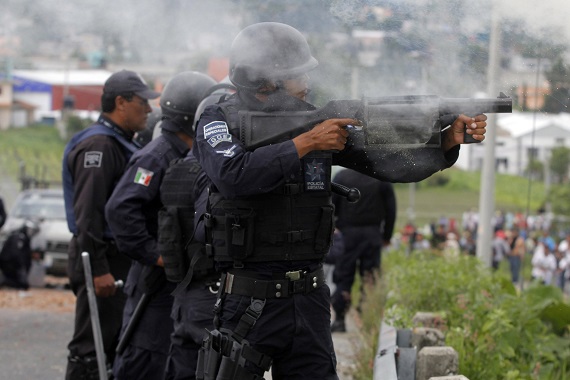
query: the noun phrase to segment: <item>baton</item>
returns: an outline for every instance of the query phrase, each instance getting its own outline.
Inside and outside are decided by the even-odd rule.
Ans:
[[[142,297],[137,304],[131,318],[128,323],[122,336],[116,348],[116,352],[118,355],[122,355],[130,341],[146,308],[151,300],[152,295],[147,293],[143,293]]]
[[[116,348],[116,352],[119,356],[123,354],[139,324],[148,305],[155,295],[164,284],[164,276],[162,275],[163,271],[160,267],[152,266],[145,266],[141,274],[141,277],[147,279],[152,278],[151,288],[145,290],[136,306],[128,323],[121,336]]]
[[[106,358],[103,345],[102,334],[94,288],[93,279],[89,257],[89,252],[82,252],[82,258],[85,275],[85,280],[89,305],[92,326],[94,338],[99,374],[99,380],[108,380],[106,364]]]

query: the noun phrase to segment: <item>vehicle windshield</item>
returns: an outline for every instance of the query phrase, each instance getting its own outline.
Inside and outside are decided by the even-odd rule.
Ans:
[[[63,197],[62,195],[30,194],[21,199],[15,206],[11,216],[24,219],[65,219],[66,217]]]

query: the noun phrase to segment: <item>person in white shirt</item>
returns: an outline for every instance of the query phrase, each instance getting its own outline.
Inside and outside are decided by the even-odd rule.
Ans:
[[[547,240],[541,240],[535,249],[532,261],[533,268],[531,273],[533,278],[538,280],[547,285],[551,285],[558,265],[556,258],[553,252],[556,248],[555,244]]]

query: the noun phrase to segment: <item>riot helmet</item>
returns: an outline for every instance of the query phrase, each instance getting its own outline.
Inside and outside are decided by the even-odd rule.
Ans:
[[[232,83],[242,89],[257,90],[267,81],[274,83],[281,80],[294,78],[306,73],[317,66],[318,62],[312,55],[308,44],[305,38],[297,29],[285,24],[273,22],[263,22],[248,26],[237,35],[232,44],[230,54],[230,72],[229,77]]]
[[[169,80],[162,93],[160,100],[160,104],[162,115],[162,119],[169,119],[173,123],[162,123],[162,128],[173,132],[182,131],[192,136],[193,134],[193,126],[195,111],[207,90],[216,83],[212,78],[202,73],[191,71],[187,71],[178,74]]]
[[[196,110],[193,127],[194,131],[197,125],[201,115],[208,106],[218,103],[222,97],[230,95],[236,91],[235,86],[228,81],[227,77],[221,82],[213,86],[212,86],[198,106]]]
[[[153,133],[156,125],[161,119],[162,115],[160,108],[151,105],[152,111],[148,115],[146,126],[144,130],[138,131],[135,133],[134,140],[138,142],[143,147],[151,141],[154,135]]]

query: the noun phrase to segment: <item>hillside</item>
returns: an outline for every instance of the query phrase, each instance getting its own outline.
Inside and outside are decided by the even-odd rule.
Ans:
[[[463,212],[479,208],[480,172],[468,172],[452,168],[446,171],[438,173],[416,185],[414,193],[409,184],[395,184],[398,206],[398,214],[397,227],[401,228],[409,219],[409,209],[412,198],[414,204],[415,224],[420,226],[438,219],[442,216],[455,219],[460,223]],[[530,214],[535,213],[537,209],[543,205],[545,197],[545,188],[543,183],[529,182],[527,178],[498,174],[495,178],[495,204],[497,210],[527,213],[527,207]]]

